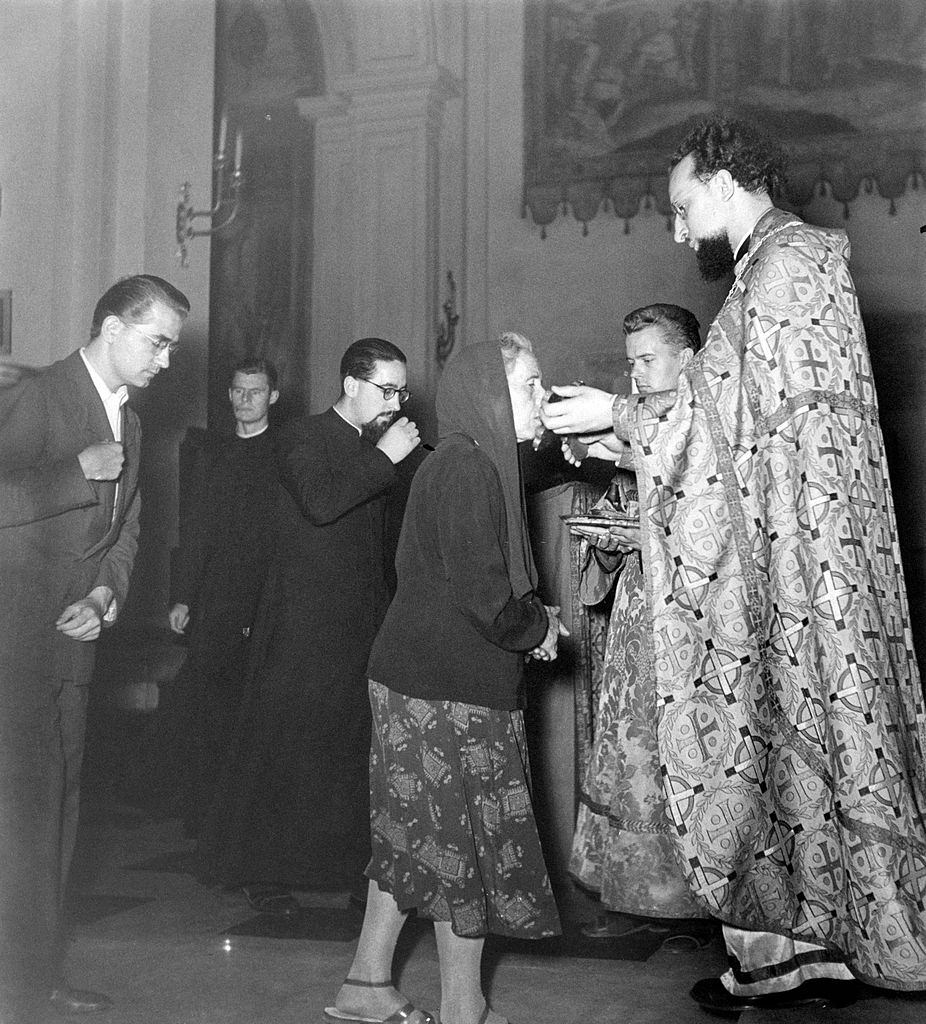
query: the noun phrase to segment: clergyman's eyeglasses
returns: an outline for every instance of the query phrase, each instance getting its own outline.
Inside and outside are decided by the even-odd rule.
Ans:
[[[385,400],[390,402],[397,394],[399,399],[400,404],[405,404],[410,397],[410,393],[407,387],[397,388],[393,386],[384,386],[365,378],[358,378],[358,379],[370,384],[381,391]]]

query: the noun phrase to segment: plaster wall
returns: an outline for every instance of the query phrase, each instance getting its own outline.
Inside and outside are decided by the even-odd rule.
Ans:
[[[11,359],[29,365],[45,365],[68,354],[87,339],[93,306],[104,290],[119,277],[144,271],[165,277],[187,294],[193,306],[173,368],[131,399],[142,415],[145,444],[142,472],[145,503],[142,539],[130,601],[142,615],[161,615],[166,600],[167,552],[176,532],[176,446],[188,423],[205,422],[205,363],[208,328],[209,239],[197,239],[188,268],[178,266],[174,225],[177,190],[185,177],[192,182],[199,207],[210,203],[214,25],[214,0],[6,0],[0,7],[0,287],[13,289]]]

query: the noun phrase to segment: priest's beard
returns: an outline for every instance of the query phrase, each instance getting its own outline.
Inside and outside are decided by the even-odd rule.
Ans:
[[[699,271],[703,279],[710,281],[718,280],[732,273],[735,262],[734,254],[727,234],[725,230],[722,233],[699,240],[696,252],[696,258]]]
[[[393,411],[382,414],[365,423],[361,427],[361,437],[375,446],[392,424],[399,413]]]

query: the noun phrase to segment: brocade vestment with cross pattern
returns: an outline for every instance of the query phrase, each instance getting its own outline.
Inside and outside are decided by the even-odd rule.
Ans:
[[[874,384],[844,233],[807,225],[792,215],[773,208],[759,220],[702,351],[682,376],[674,406],[663,412],[644,396],[615,401],[615,428],[632,441],[643,512],[645,577],[652,614],[657,690],[657,731],[668,813],[693,893],[709,912],[732,925],[784,934],[840,951],[858,978],[896,990],[926,988],[926,725]]]

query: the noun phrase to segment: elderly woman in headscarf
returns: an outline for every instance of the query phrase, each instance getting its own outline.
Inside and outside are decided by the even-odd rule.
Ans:
[[[351,969],[325,1019],[336,1024],[346,1021],[433,1024],[432,1016],[408,1003],[392,985],[392,960],[398,936],[410,909],[434,920],[440,964],[442,1024],[503,1024],[505,1018],[490,1009],[481,990],[480,968],[484,939],[488,932],[520,938],[543,938],[559,933],[559,921],[532,811],[520,690],[525,656],[554,659],[559,635],[566,635],[555,607],[545,606],[536,592],[537,579],[527,534],[517,444],[537,437],[543,386],[530,341],[510,332],[497,340],[464,348],[444,372],[436,399],[441,442],[419,469],[412,485],[396,559],[398,589],[373,647],[368,668],[374,731],[370,758],[372,854],[365,921]]]

